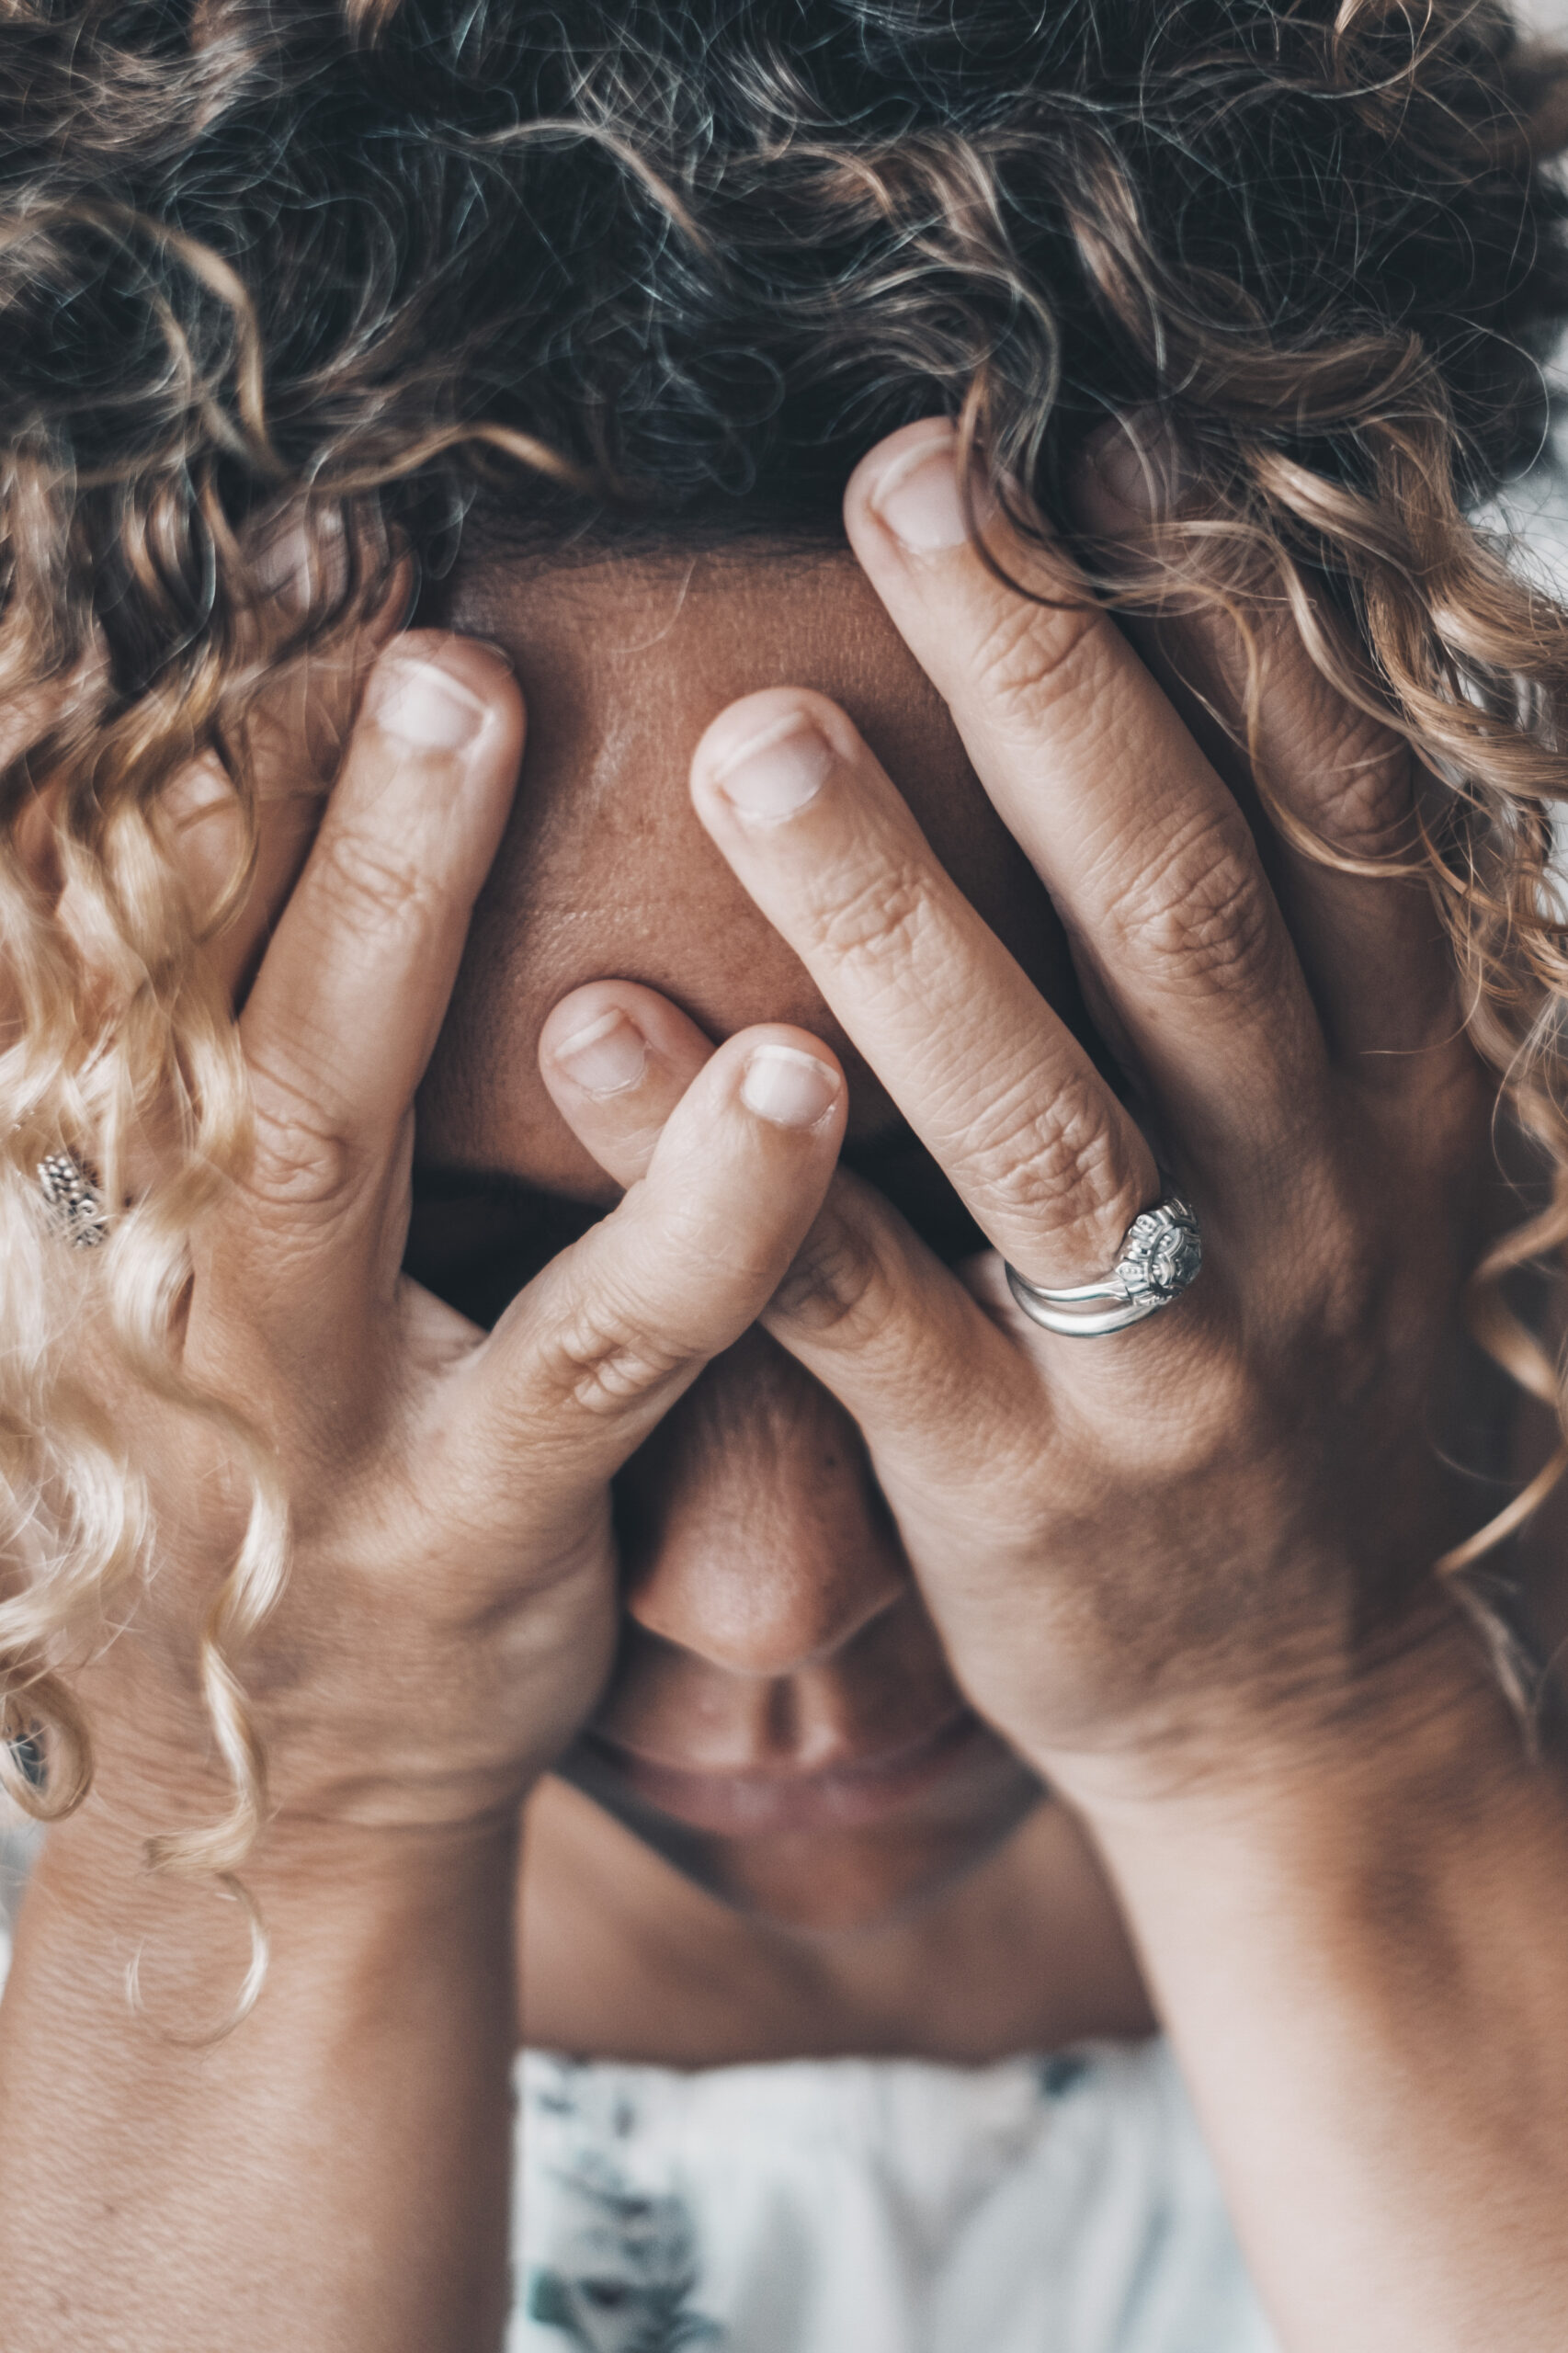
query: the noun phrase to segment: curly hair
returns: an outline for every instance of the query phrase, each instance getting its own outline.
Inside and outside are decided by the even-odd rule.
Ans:
[[[836,534],[843,483],[864,449],[897,425],[936,412],[959,419],[972,480],[1000,486],[1021,529],[1073,562],[1073,592],[1145,612],[1179,597],[1284,603],[1326,676],[1405,737],[1445,791],[1405,860],[1425,871],[1452,942],[1475,1041],[1548,1176],[1548,1204],[1489,1256],[1479,1279],[1493,1350],[1568,1424],[1560,1370],[1501,1304],[1507,1270],[1568,1248],[1567,943],[1549,870],[1568,680],[1568,620],[1469,518],[1543,443],[1545,356],[1568,317],[1567,203],[1550,165],[1568,121],[1562,63],[1530,49],[1495,0],[4,0],[0,75],[0,928],[4,956],[0,1585],[0,1777],[39,1814],[75,1804],[91,1769],[71,1670],[154,1537],[125,1442],[78,1376],[88,1320],[136,1377],[193,1400],[174,1343],[194,1215],[244,1165],[248,1107],[230,1006],[208,951],[247,886],[248,851],[214,907],[193,909],[169,847],[169,788],[194,757],[211,761],[255,841],[246,716],[278,666],[347,636],[407,557],[437,580],[476,502],[548,546]],[[263,1443],[227,1415],[254,1486],[244,1548],[215,1581],[199,1672],[235,1798],[224,1823],[157,1849],[162,1863],[233,1871],[263,1815],[264,1779],[236,1669],[285,1573],[287,1526]],[[1113,418],[1176,443],[1202,494],[1135,564],[1075,525],[1070,488],[1088,438]],[[39,1211],[38,1163],[62,1147],[93,1165],[118,1215],[106,1250],[59,1253]],[[264,553],[285,523],[316,551],[317,597],[282,612]],[[1528,1513],[1562,1461],[1442,1566],[1455,1575]],[[155,1115],[168,1145],[129,1204],[128,1141]]]

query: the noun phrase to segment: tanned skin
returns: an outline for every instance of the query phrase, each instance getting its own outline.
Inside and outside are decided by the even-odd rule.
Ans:
[[[165,1408],[122,1401],[166,1531],[157,1575],[84,1685],[101,1738],[96,1794],[48,1843],[0,2018],[0,2341],[10,2353],[233,2341],[408,2353],[498,2344],[506,2304],[506,2075],[517,2013],[541,2040],[685,2064],[848,2048],[971,2059],[1165,2021],[1187,2073],[1263,2295],[1291,2353],[1555,2353],[1567,2301],[1568,1808],[1556,1768],[1533,1761],[1429,1563],[1480,1513],[1442,1448],[1465,1382],[1459,1291],[1490,1217],[1489,1102],[1423,892],[1335,875],[1267,845],[1135,652],[1108,623],[1012,597],[963,540],[946,429],[924,425],[872,452],[847,492],[848,555],[545,568],[479,548],[455,591],[454,636],[405,636],[381,653],[308,864],[275,847],[235,970],[285,901],[243,1015],[262,1137],[249,1187],[199,1239],[189,1361],[268,1428],[294,1503],[294,1574],[246,1671],[274,1773],[274,1814],[244,1875],[272,1933],[272,1976],[252,2018],[213,2044],[245,1961],[235,1908],[142,1872],[140,1837],[222,1807],[189,1669],[202,1599],[235,1534],[235,1491]],[[1042,1284],[1098,1275],[1162,1180],[1097,1040],[1111,1040],[1205,1222],[1205,1271],[1183,1302],[1119,1341],[1052,1341],[1010,1307],[1000,1256]],[[1399,747],[1335,704],[1285,636],[1272,643],[1265,743],[1276,790],[1352,853],[1398,835],[1414,787]],[[1196,621],[1171,654],[1221,706],[1234,688],[1233,648]],[[300,778],[279,750],[267,822],[298,838]],[[515,1935],[517,1826],[535,1824]],[[966,2001],[923,2002],[939,1956]],[[139,1950],[145,2015],[127,2007],[123,1965]]]

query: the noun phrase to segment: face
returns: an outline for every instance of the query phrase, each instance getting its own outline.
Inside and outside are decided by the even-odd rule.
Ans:
[[[798,1023],[835,1046],[850,1078],[847,1159],[887,1192],[937,1252],[953,1260],[982,1245],[956,1200],[790,952],[745,897],[690,812],[687,779],[692,749],[710,719],[740,694],[781,683],[814,687],[842,703],[898,783],[953,878],[1053,1002],[1072,1003],[1065,948],[1047,899],[981,790],[944,709],[846,554],[733,549],[718,555],[542,564],[479,543],[450,585],[449,625],[500,642],[517,665],[528,714],[528,744],[515,815],[476,915],[448,1022],[421,1097],[412,1271],[484,1322],[618,1194],[554,1108],[538,1071],[539,1033],[553,1005],[591,978],[629,977],[669,995],[716,1041],[759,1020]],[[615,1505],[624,1569],[622,1643],[611,1686],[562,1771],[682,1869],[732,1902],[806,1930],[867,1925],[894,1915],[990,1852],[1037,1800],[1033,1779],[966,1708],[918,1596],[856,1427],[770,1338],[755,1330],[709,1369],[618,1480]]]

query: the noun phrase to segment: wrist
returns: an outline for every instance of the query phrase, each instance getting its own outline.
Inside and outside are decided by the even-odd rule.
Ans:
[[[1561,1769],[1536,1758],[1478,1652],[1457,1631],[1312,1724],[1264,1725],[1250,1753],[1208,1750],[1187,1776],[1097,1768],[1080,1779],[1090,1832],[1116,1888],[1157,2010],[1184,2063],[1254,2275],[1281,2314],[1320,2315],[1303,2343],[1373,2345],[1381,2332],[1340,2279],[1372,2279],[1409,2319],[1398,2340],[1466,2347],[1501,2340],[1486,2323],[1507,2303],[1506,2341],[1547,2345],[1562,2299],[1540,2304],[1565,2189],[1561,2124],[1568,2092],[1561,1989],[1568,1946],[1568,1807]],[[1522,2257],[1517,2265],[1494,2243],[1474,2260],[1473,2217],[1502,2211]]]
[[[240,1875],[267,1934],[267,1972],[253,2008],[245,2006],[254,1952],[244,1911],[213,1878],[186,1881],[145,1872],[136,1829],[95,1797],[48,1837],[18,1924],[13,1971],[0,2009],[0,2213],[9,2217],[1,2257],[17,2325],[43,2344],[69,2290],[75,2342],[218,2344],[237,2309],[257,2316],[256,2341],[386,2347],[499,2344],[503,2323],[511,2126],[507,2069],[517,2039],[516,1823],[466,1824],[459,1833],[293,1825],[287,1841],[264,1836]]]
[[[210,1791],[188,1793],[185,1806],[171,1813],[161,1788],[130,1787],[111,1770],[96,1785],[77,1812],[51,1827],[36,1869],[37,1913],[58,1921],[57,1940],[116,1994],[133,1961],[141,1995],[154,2016],[184,2031],[176,2006],[189,2002],[206,2028],[230,2015],[255,1954],[254,1929],[270,1949],[269,1988],[292,1979],[302,1957],[318,1983],[357,1968],[372,1954],[409,1951],[436,1930],[441,1941],[479,1947],[510,1939],[521,1811],[510,1806],[441,1823],[367,1824],[298,1813],[269,1818],[231,1876],[199,1869],[153,1869],[148,1860],[149,1839],[217,1818],[199,1810]]]
[[[435,1654],[422,1679],[403,1658],[348,1675],[279,1676],[271,1661],[239,1660],[236,1717],[257,1765],[256,1809],[262,1826],[244,1872],[288,1870],[290,1857],[366,1850],[378,1839],[461,1843],[498,1824],[506,1836],[530,1790],[575,1730],[575,1713],[561,1719],[548,1694],[538,1724],[517,1694],[490,1692],[494,1672]],[[133,1625],[77,1678],[76,1695],[91,1740],[92,1788],[99,1821],[118,1824],[131,1844],[199,1837],[232,1816],[237,1797],[198,1678],[198,1654],[139,1637]],[[590,1705],[596,1685],[585,1681],[581,1705]]]
[[[1495,1778],[1507,1786],[1532,1772],[1525,1736],[1471,1629],[1439,1594],[1429,1608],[1355,1654],[1282,1661],[1267,1682],[1174,1701],[1130,1731],[1090,1744],[1036,1745],[1026,1752],[1042,1777],[1105,1834],[1145,1824],[1162,1836],[1178,1821],[1227,1836],[1269,1822],[1305,1833],[1315,1820],[1392,1819],[1405,1813],[1429,1831],[1458,1817],[1463,1795]]]

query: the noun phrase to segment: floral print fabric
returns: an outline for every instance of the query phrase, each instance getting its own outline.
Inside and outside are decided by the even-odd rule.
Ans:
[[[1278,2353],[1245,2271],[1177,2072],[1162,2043],[962,2070],[906,2062],[838,2061],[726,2068],[687,2075],[527,2053],[518,2064],[517,2298],[506,2353]]]

